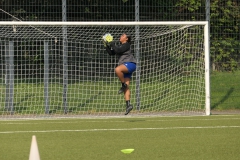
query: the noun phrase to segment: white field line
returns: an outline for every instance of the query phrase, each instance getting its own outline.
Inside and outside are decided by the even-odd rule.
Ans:
[[[102,123],[100,122],[105,123],[115,123],[113,122],[120,123],[126,123],[126,121],[79,121],[63,122],[59,122],[55,121],[57,122],[31,122],[33,123],[29,122],[25,123],[18,122],[14,123],[15,122],[0,123],[0,125],[31,125],[35,124],[33,125],[38,124],[69,124],[84,123]]]
[[[184,121],[214,121],[218,120],[216,121],[221,120],[240,120],[240,118],[216,118],[212,119],[181,119],[167,120],[147,120],[150,121],[181,121],[179,120]]]
[[[83,123],[129,123],[127,122],[131,123],[131,121],[136,122],[134,123],[139,122],[139,123],[144,122],[150,121],[153,122],[159,122],[184,121],[209,121],[226,120],[240,120],[240,118],[218,118],[210,119],[206,118],[206,119],[169,119],[149,119],[143,119],[137,120],[139,119],[121,120],[112,120],[102,121],[101,119],[99,120],[86,120],[80,119],[82,120],[77,119],[76,121],[72,121],[72,119],[69,120],[71,121],[66,120],[56,119],[49,119],[49,122],[45,120],[39,120],[39,122],[33,122],[37,120],[22,120],[16,121],[18,120],[12,121],[0,121],[0,125],[16,125],[14,124],[20,125],[24,125],[41,124],[66,124]]]
[[[145,130],[165,130],[182,129],[215,129],[232,128],[240,128],[240,126],[206,126],[204,127],[174,127],[156,128],[129,128],[111,129],[91,129],[73,130],[48,130],[30,131],[4,131],[0,132],[0,134],[20,133],[43,133],[60,132],[88,132],[111,131],[128,131]]]
[[[38,120],[45,121],[56,121],[77,120],[100,120],[119,119],[123,119],[121,118],[128,119],[139,119],[160,118],[180,118],[189,117],[187,118],[193,117],[204,117],[204,116],[205,115],[201,116],[134,116],[128,115],[130,116],[120,116],[116,117],[112,116],[106,117],[72,117],[61,117],[55,118],[57,117],[39,118],[15,118],[11,119],[5,118],[0,118],[0,122],[5,122],[9,121],[13,122],[18,121],[40,121]],[[235,116],[239,117],[239,115],[217,115],[213,118],[216,119],[216,117],[220,117],[217,119],[225,119],[221,117],[235,117]],[[198,120],[198,119],[192,119],[194,120]],[[226,119],[231,119],[232,118],[228,118]],[[206,117],[208,117],[209,116],[205,116]],[[213,119],[208,119],[211,120]],[[180,119],[176,119],[178,120]],[[185,119],[187,120],[189,119]]]

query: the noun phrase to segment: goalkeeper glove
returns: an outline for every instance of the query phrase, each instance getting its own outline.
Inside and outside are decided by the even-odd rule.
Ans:
[[[110,34],[105,34],[102,38],[104,46],[107,47],[105,46],[109,45],[109,42],[110,44],[113,40],[113,36]]]
[[[110,35],[112,34],[107,34],[105,38],[105,42],[106,40],[109,44],[110,43],[113,41],[113,36]]]

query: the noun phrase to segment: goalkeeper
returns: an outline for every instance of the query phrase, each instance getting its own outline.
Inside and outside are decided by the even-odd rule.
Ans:
[[[121,44],[117,45],[116,45],[112,42],[113,38],[110,34],[105,34],[107,35],[103,36],[103,41],[105,48],[109,55],[117,55],[118,57],[118,65],[115,69],[115,72],[117,76],[122,84],[122,86],[118,92],[119,94],[124,93],[124,97],[126,102],[126,111],[125,115],[127,115],[133,108],[133,107],[130,103],[130,89],[129,87],[132,74],[136,69],[136,60],[131,52],[131,36],[125,33],[121,35],[119,40]]]

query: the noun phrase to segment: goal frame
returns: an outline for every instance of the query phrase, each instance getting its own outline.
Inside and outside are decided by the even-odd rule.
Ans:
[[[209,22],[207,21],[154,21],[156,22],[151,21],[139,22],[140,21],[128,22],[124,22],[116,21],[118,22],[113,21],[109,22],[44,22],[40,21],[36,22],[30,21],[19,21],[21,22],[13,21],[0,21],[0,26],[9,25],[16,26],[20,25],[25,26],[23,25],[30,26],[35,26],[39,25],[44,26],[44,25],[49,26],[90,26],[88,25],[97,26],[104,26],[108,25],[115,26],[121,26],[133,25],[138,26],[145,25],[149,26],[154,25],[200,25],[204,26],[204,44],[205,64],[205,115],[210,115],[210,53],[209,42],[210,38],[209,33]]]

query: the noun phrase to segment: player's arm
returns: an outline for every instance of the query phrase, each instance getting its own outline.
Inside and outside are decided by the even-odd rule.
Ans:
[[[113,51],[115,50],[113,50],[107,45],[105,48],[109,55],[114,55],[117,54]]]
[[[119,46],[117,46],[112,43],[110,43],[110,46],[115,53],[118,54],[122,54],[129,50],[130,48],[130,44],[129,43],[125,43]]]

